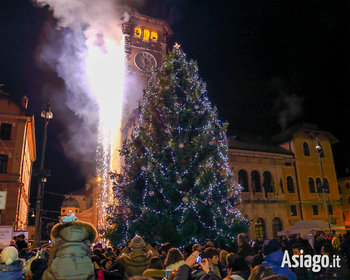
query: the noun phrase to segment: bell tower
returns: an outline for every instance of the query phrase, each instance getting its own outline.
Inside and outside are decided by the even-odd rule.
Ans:
[[[166,21],[158,19],[133,12],[129,14],[129,20],[123,24],[123,28],[125,47],[127,69],[125,90],[123,106],[122,129],[122,140],[130,136],[131,130],[137,119],[137,108],[140,101],[148,79],[153,67],[160,68],[167,50],[167,40],[173,34]]]

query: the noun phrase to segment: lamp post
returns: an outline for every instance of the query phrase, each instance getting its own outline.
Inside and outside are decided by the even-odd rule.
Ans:
[[[323,152],[323,148],[320,143],[319,139],[316,136],[316,144],[315,148],[317,152],[319,155],[319,160],[321,175],[321,182],[320,189],[322,190],[323,194],[324,201],[325,205],[327,221],[329,230],[330,233],[331,231],[331,226],[329,214],[328,203],[326,195],[326,191],[325,189],[326,187],[324,181],[323,168],[322,164],[321,155]]]
[[[47,128],[49,121],[49,120],[53,118],[53,115],[50,109],[51,105],[49,100],[46,107],[46,109],[41,113],[41,117],[44,118],[44,130],[42,147],[41,154],[39,174],[38,190],[36,203],[35,220],[34,239],[35,245],[38,246],[40,245],[41,235],[41,204],[43,196],[44,188],[45,184],[47,181],[44,170],[44,161],[46,145],[47,135]]]

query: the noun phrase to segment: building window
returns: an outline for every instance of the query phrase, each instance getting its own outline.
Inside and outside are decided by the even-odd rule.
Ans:
[[[153,31],[151,33],[151,40],[156,42],[158,40],[158,36],[157,32]]]
[[[143,40],[148,41],[149,41],[150,35],[150,31],[148,29],[144,29],[143,32]]]
[[[315,188],[315,184],[313,178],[308,178],[308,182],[309,188],[310,193],[314,193],[316,192]]]
[[[296,205],[292,205],[290,206],[291,216],[297,216],[297,209]]]
[[[62,213],[65,213],[67,211],[64,209],[63,208]]]
[[[142,33],[142,31],[140,27],[135,27],[134,31],[134,35],[137,37],[141,37]]]
[[[263,219],[262,218],[258,218],[256,223],[255,224],[255,231],[256,239],[263,240],[264,240],[265,236],[265,224]]]
[[[6,123],[1,123],[0,132],[0,139],[5,140],[10,140],[11,138],[11,134],[12,124]]]
[[[322,193],[323,192],[322,189],[322,183],[320,178],[316,178],[316,183],[317,191],[318,193]]]
[[[312,209],[313,213],[314,216],[318,216],[319,214],[318,209],[318,205],[312,205]]]
[[[273,192],[272,181],[272,176],[270,172],[268,171],[267,171],[263,173],[263,185],[265,189],[265,192]]]
[[[7,173],[7,172],[8,156],[6,155],[0,154],[0,173]]]
[[[328,178],[324,178],[324,182],[323,185],[326,193],[330,193],[330,188],[329,183],[327,179]]]
[[[350,189],[350,183],[346,183],[346,189]]]
[[[273,237],[276,238],[277,238],[277,233],[280,231],[282,231],[282,223],[280,218],[276,217],[275,217],[272,222]]]
[[[303,144],[303,149],[305,157],[306,156],[310,156],[310,152],[308,144],[305,142]]]
[[[289,193],[293,193],[295,192],[294,188],[294,184],[293,179],[291,176],[288,176],[287,179],[287,189]]]
[[[327,205],[328,207],[328,213],[329,215],[333,215],[333,209],[332,205]]]
[[[242,187],[242,192],[249,192],[248,183],[248,175],[246,170],[240,170],[238,173],[238,179],[239,183]]]
[[[253,194],[255,192],[261,192],[260,176],[259,172],[255,170],[256,171],[252,171],[251,176],[252,190]]]

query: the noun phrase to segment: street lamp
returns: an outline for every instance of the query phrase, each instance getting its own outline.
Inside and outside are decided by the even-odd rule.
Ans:
[[[38,189],[36,205],[35,223],[34,238],[35,245],[38,246],[40,245],[41,233],[41,214],[40,216],[41,208],[41,204],[43,196],[44,188],[45,184],[47,180],[45,176],[44,165],[44,161],[46,145],[47,135],[47,128],[49,121],[49,120],[53,118],[53,115],[50,109],[51,105],[49,100],[46,107],[46,109],[41,113],[41,117],[44,118],[44,131],[40,162],[39,177]]]
[[[315,142],[316,140],[316,145],[315,147],[316,151],[319,155],[319,159],[321,175],[321,181],[322,179],[320,186],[319,186],[323,193],[323,196],[325,205],[327,220],[329,231],[330,233],[331,231],[331,227],[329,214],[328,203],[326,195],[326,186],[324,181],[323,168],[322,164],[321,155],[323,152],[323,148],[320,143],[319,139],[316,136]]]

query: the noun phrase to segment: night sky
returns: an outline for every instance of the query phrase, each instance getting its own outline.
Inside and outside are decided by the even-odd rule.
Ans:
[[[331,132],[340,142],[333,147],[336,168],[339,175],[344,175],[346,166],[350,168],[350,117],[349,113],[350,101],[350,44],[350,2],[333,0],[264,1],[226,0],[215,1],[155,0],[144,1],[130,0],[129,5],[147,15],[167,20],[174,33],[168,45],[178,42],[189,57],[197,61],[203,80],[207,82],[208,93],[212,103],[216,105],[221,119],[230,123],[229,132],[240,131],[263,135],[272,135],[282,130],[283,126],[304,122],[316,124],[320,129]],[[36,115],[37,159],[34,168],[38,168],[40,155],[43,123],[39,113],[44,109],[47,99],[63,91],[64,83],[54,72],[38,67],[36,58],[46,29],[54,27],[55,21],[47,9],[34,7],[30,0],[0,0],[0,83],[5,84],[2,88],[15,100],[24,95],[29,96],[29,110]],[[52,103],[54,118],[49,125],[45,167],[51,170],[52,174],[46,186],[46,191],[64,194],[83,187],[87,174],[78,163],[67,158],[63,150],[67,120],[78,121],[73,113],[66,110],[61,103]],[[63,197],[46,194],[44,208],[58,210]],[[37,182],[35,177],[32,182],[32,197],[36,195]],[[280,122],[283,115],[286,122]]]

